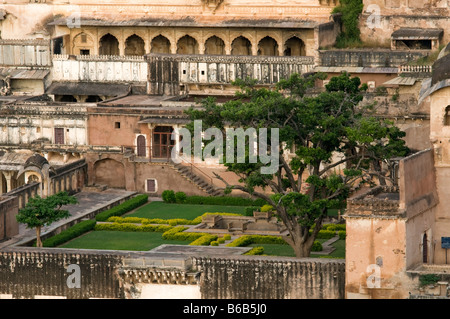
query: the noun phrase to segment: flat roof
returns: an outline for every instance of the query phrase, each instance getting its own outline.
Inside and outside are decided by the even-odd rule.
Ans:
[[[434,29],[418,28],[400,28],[392,33],[391,37],[395,40],[406,40],[410,39],[411,40],[432,39],[436,39],[440,38],[443,34],[443,29],[433,28]]]
[[[99,19],[88,17],[81,17],[79,21],[80,26],[118,26],[122,27],[126,26],[131,27],[145,26],[146,27],[195,27],[228,28],[233,27],[240,28],[244,27],[257,28],[286,28],[290,29],[301,28],[313,28],[322,24],[314,20],[286,18],[284,19],[250,19],[234,18],[221,21],[201,21],[198,19],[191,17],[169,19],[165,17],[133,19],[114,18],[106,19]],[[50,25],[67,25],[67,18],[59,18],[47,24]]]

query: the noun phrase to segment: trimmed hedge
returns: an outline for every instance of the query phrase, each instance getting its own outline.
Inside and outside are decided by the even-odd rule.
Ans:
[[[205,234],[192,242],[188,245],[194,245],[207,246],[211,244],[212,245],[218,246],[218,242],[217,241],[218,237],[217,235]],[[213,242],[217,244],[212,244]]]
[[[102,223],[95,225],[95,230],[100,231],[114,231],[137,232],[166,232],[173,228],[172,226],[162,225],[138,225],[131,223]]]
[[[235,206],[256,206],[260,207],[267,203],[262,199],[252,199],[239,197],[223,196],[188,196],[184,203],[188,204],[211,205]]]
[[[246,255],[263,255],[264,251],[264,247],[259,246],[252,248],[252,249],[245,253],[243,254]]]
[[[43,247],[56,247],[62,244],[87,232],[93,230],[96,224],[96,220],[87,220],[79,223],[65,230],[58,234],[47,239],[43,241]]]
[[[232,213],[206,213],[200,216],[199,216],[192,220],[178,218],[176,219],[162,219],[158,218],[152,219],[136,217],[128,217],[112,216],[105,221],[109,222],[120,223],[127,223],[150,224],[167,224],[172,226],[183,225],[197,225],[201,223],[204,216],[211,215],[216,215],[237,216],[241,216],[243,215]]]
[[[240,237],[239,237],[232,242],[226,245],[226,246],[231,247],[243,247],[247,246],[251,244],[276,244],[287,245],[287,244],[282,238],[277,236],[261,235],[244,235]]]
[[[339,239],[344,240],[346,239],[346,231],[338,231],[338,233]]]
[[[314,242],[311,249],[312,252],[318,252],[323,250],[323,248],[322,244],[318,241],[314,241]]]
[[[102,212],[97,215],[96,216],[96,220],[99,221],[105,221],[109,218],[113,216],[120,216],[144,204],[148,202],[148,195],[146,194],[141,194],[129,200],[125,201],[125,202],[110,209]]]
[[[175,192],[172,190],[164,190],[162,193],[162,198],[164,202],[169,203],[175,203],[176,201]]]

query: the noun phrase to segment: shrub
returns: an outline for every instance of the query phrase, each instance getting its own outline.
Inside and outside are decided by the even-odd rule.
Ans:
[[[314,241],[313,245],[312,246],[311,251],[316,252],[322,251],[323,249],[323,248],[322,244],[318,241]]]
[[[95,225],[95,230],[102,231],[114,231],[137,232],[160,232],[164,233],[172,229],[172,226],[162,225],[138,225],[130,223],[101,223]]]
[[[188,229],[187,227],[179,226],[177,226],[167,231],[162,234],[162,238],[166,240],[175,240],[194,241],[199,238],[206,235],[210,236],[210,234],[202,233],[196,233],[184,232],[184,230]],[[216,235],[216,238],[211,240],[214,240],[218,237]]]
[[[344,240],[346,239],[346,231],[338,231],[338,233],[339,239]]]
[[[172,190],[164,190],[162,193],[162,198],[164,202],[169,203],[175,203],[176,201],[175,192]]]
[[[420,286],[425,286],[433,284],[435,284],[440,280],[439,276],[438,276],[434,274],[423,274],[425,275],[420,275],[419,278]]]
[[[232,242],[226,245],[226,246],[231,247],[243,247],[247,246],[251,244],[279,244],[283,245],[287,244],[282,238],[278,236],[258,235],[244,235],[240,237],[239,237]]]
[[[249,252],[244,253],[244,255],[262,255],[264,252],[264,248],[260,246],[256,247],[255,247],[248,251]]]
[[[216,242],[218,247],[217,238],[219,237],[216,235],[207,234],[203,234],[203,235],[190,243],[189,245],[194,245],[207,246],[211,244],[212,242]]]
[[[335,231],[325,230],[320,230],[317,235],[317,239],[330,239],[336,236],[336,232]],[[312,230],[310,230],[310,235],[312,232]]]
[[[211,205],[235,206],[258,206],[258,207],[262,206],[267,203],[262,199],[252,199],[239,197],[225,196],[187,196],[185,203],[188,204]]]
[[[43,247],[56,247],[62,244],[87,232],[93,230],[96,225],[96,220],[87,220],[79,223],[65,230],[58,234],[47,239],[43,241]]]
[[[262,212],[269,212],[273,211],[273,206],[269,205],[263,205],[260,210]]]
[[[219,244],[223,244],[225,241],[226,240],[222,237],[220,238],[218,238],[217,241]]]
[[[213,246],[219,246],[219,242],[217,241],[211,241],[210,245]],[[192,244],[193,243],[189,244],[192,245]]]
[[[256,211],[257,211],[261,208],[258,206],[247,206],[249,207],[245,207],[244,214],[246,216],[253,216],[253,212]]]
[[[183,192],[177,192],[176,194],[175,192],[175,197],[176,203],[184,203],[186,201],[187,197],[185,193]]]
[[[223,236],[224,240],[230,240],[231,239],[231,235],[227,234],[226,234]]]
[[[97,221],[105,221],[109,218],[113,216],[120,216],[144,204],[148,202],[148,195],[146,194],[140,194],[133,198],[108,210],[102,212],[96,215],[96,217],[95,217]]]

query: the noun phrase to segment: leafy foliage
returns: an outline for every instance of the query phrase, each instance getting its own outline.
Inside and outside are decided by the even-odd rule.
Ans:
[[[324,75],[319,73],[305,77],[294,74],[289,79],[280,81],[274,90],[264,88],[256,90],[252,81],[238,81],[241,89],[234,99],[219,105],[211,98],[204,99],[199,106],[187,111],[192,120],[202,120],[203,128],[214,127],[221,129],[226,135],[225,127],[278,129],[280,145],[292,151],[289,164],[285,159],[281,148],[276,174],[262,174],[260,168],[265,165],[260,160],[255,163],[247,160],[243,163],[224,159],[224,165],[239,177],[240,185],[230,185],[220,175],[215,176],[226,184],[228,190],[237,189],[264,200],[273,207],[275,215],[287,226],[290,235],[283,238],[295,249],[297,257],[307,256],[330,208],[344,207],[352,188],[362,183],[380,183],[395,182],[390,175],[391,159],[400,156],[406,156],[409,151],[402,138],[406,135],[390,122],[363,114],[366,109],[360,107],[367,86],[361,84],[360,79],[345,73],[331,79],[322,93],[313,95],[307,94],[318,79],[324,79]],[[255,191],[259,187],[270,190],[273,195],[268,196],[266,192]],[[249,138],[245,142],[247,157],[250,151]]]
[[[38,195],[29,199],[25,207],[20,210],[16,218],[19,223],[26,224],[27,228],[33,228],[51,225],[54,222],[69,217],[70,213],[66,210],[61,209],[62,206],[70,204],[75,204],[78,202],[76,198],[67,194],[66,192],[62,192],[43,198]]]
[[[333,11],[333,13],[342,13],[341,20],[342,18],[343,31],[338,37],[336,41],[336,47],[347,47],[359,44],[361,43],[360,37],[359,22],[359,16],[362,12],[363,8],[363,0],[341,0],[339,4]]]

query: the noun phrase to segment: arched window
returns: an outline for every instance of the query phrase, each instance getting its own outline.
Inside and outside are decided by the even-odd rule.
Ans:
[[[231,53],[233,55],[251,55],[252,53],[252,49],[251,51],[252,46],[250,41],[246,38],[242,36],[240,36],[233,40],[233,41],[231,45],[232,48]]]
[[[276,41],[272,38],[268,36],[262,39],[261,39],[258,45],[258,55],[265,56],[278,56],[278,45]]]
[[[220,38],[216,36],[211,36],[205,43],[205,54],[214,55],[224,55],[225,53],[225,45],[224,41]]]
[[[145,44],[144,40],[140,37],[134,34],[126,39],[125,45],[125,55],[132,56],[141,56],[145,54]]]
[[[150,52],[153,53],[169,54],[170,52],[170,41],[165,37],[161,35],[160,35],[152,39],[151,45],[151,49]]]
[[[446,126],[450,126],[450,105],[446,107],[444,117],[444,125]]]
[[[285,42],[285,46],[284,55],[287,56],[304,56],[306,55],[304,42],[300,39],[296,37],[292,37]]]
[[[423,263],[427,263],[428,261],[428,242],[427,235],[428,234],[424,233],[423,238],[423,243],[422,241],[423,249]]]
[[[178,40],[177,45],[177,54],[199,54],[198,46],[198,42],[195,39],[188,35],[184,36]]]
[[[116,37],[115,37],[109,33],[105,35],[100,39],[99,54],[102,55],[119,55],[119,43]]]

